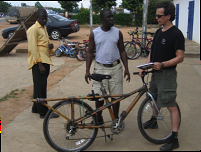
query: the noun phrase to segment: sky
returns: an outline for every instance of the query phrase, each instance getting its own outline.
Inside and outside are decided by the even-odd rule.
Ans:
[[[61,5],[56,1],[39,1],[43,7],[48,7],[61,8]],[[4,2],[11,3],[12,6],[21,6],[21,3],[25,3],[30,6],[35,6],[35,3],[38,1],[6,1]],[[82,3],[84,8],[89,8],[90,6],[90,0],[83,0],[78,3],[79,4],[79,8],[81,8],[81,3]],[[121,3],[122,1],[122,0],[117,0],[116,2],[118,7]]]

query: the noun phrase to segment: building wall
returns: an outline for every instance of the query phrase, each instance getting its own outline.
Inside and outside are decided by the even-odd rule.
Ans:
[[[174,0],[175,7],[177,3],[178,5],[179,3],[179,17],[178,28],[182,31],[184,36],[187,38],[188,24],[188,13],[189,1],[194,1],[194,14],[193,27],[193,31],[192,40],[200,44],[200,0]],[[175,20],[174,19],[173,24],[175,24]]]

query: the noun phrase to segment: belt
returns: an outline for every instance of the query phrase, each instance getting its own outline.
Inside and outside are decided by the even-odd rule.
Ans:
[[[96,61],[99,65],[101,65],[105,67],[113,67],[120,63],[120,62],[119,58],[118,60],[114,62],[111,64],[102,64]]]

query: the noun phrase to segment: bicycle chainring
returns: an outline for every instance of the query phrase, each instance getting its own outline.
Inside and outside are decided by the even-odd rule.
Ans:
[[[122,132],[124,130],[125,126],[124,122],[122,120],[119,125],[120,126],[117,126],[118,124],[119,119],[114,119],[116,120],[113,120],[110,126],[110,129],[113,134],[118,134]]]

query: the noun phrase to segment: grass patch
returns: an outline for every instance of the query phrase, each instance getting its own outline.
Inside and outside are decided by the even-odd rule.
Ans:
[[[14,92],[19,90],[18,89],[14,90],[13,90],[8,94],[1,98],[0,97],[0,102],[8,100],[8,98],[16,98],[14,99],[19,98],[14,95]]]

